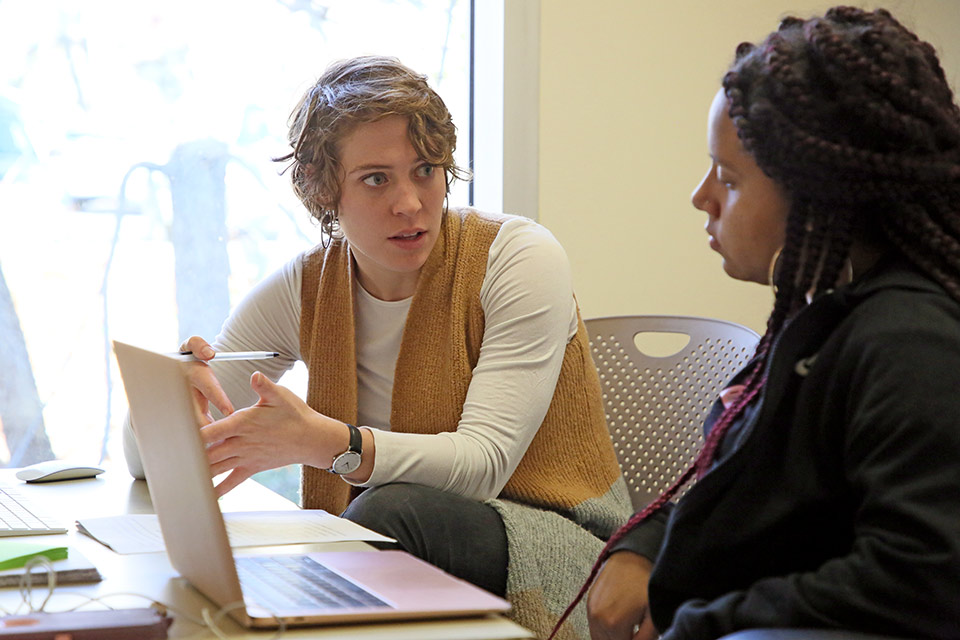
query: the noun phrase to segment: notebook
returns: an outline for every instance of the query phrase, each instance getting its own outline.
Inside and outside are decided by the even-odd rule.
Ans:
[[[50,559],[58,584],[67,584],[97,582],[103,579],[94,565],[73,547],[63,547],[56,545],[47,545],[7,539],[0,539],[0,556],[6,564],[0,564],[0,587],[17,586],[27,570],[25,566],[28,559],[38,555],[43,555]],[[29,569],[34,586],[45,586],[48,581],[48,567],[44,564],[39,564]]]
[[[50,545],[9,540],[2,540],[0,544],[0,571],[21,568],[32,559],[41,555],[51,562],[66,559],[69,553],[66,546]]]
[[[507,611],[510,603],[402,551],[346,551],[274,556],[243,555],[235,558],[230,546],[222,514],[217,503],[192,403],[191,391],[182,369],[186,364],[167,356],[115,341],[114,346],[131,411],[150,493],[169,557],[174,568],[198,590],[220,607],[244,602],[229,614],[246,627],[275,628],[281,618],[287,625],[319,625],[351,622],[475,616]],[[291,575],[305,583],[292,597],[285,595]]]

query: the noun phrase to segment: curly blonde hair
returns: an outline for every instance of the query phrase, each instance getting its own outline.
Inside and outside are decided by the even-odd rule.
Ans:
[[[298,197],[329,236],[336,232],[337,210],[341,194],[342,168],[339,159],[338,143],[360,124],[372,122],[391,115],[398,115],[408,118],[408,137],[421,159],[444,170],[448,191],[453,179],[470,179],[470,172],[455,165],[453,155],[456,145],[456,129],[446,105],[437,93],[429,87],[426,77],[413,71],[394,58],[379,56],[361,56],[332,63],[312,87],[306,91],[290,115],[288,137],[292,152],[273,160],[287,163],[293,188]]]

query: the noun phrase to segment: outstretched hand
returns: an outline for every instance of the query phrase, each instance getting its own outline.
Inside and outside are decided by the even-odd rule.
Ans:
[[[648,559],[631,551],[624,550],[611,554],[602,567],[588,595],[587,606],[589,627],[592,640],[655,640],[658,636],[649,613],[647,590],[652,564]]]
[[[323,460],[325,448],[317,423],[325,418],[311,409],[293,392],[273,382],[259,371],[251,375],[251,387],[259,397],[258,403],[201,427],[201,437],[207,448],[207,456],[211,466],[211,472],[214,476],[230,471],[229,475],[216,487],[217,495],[223,495],[254,474],[266,470],[295,463],[306,463],[318,466],[329,466],[331,454]],[[311,460],[309,456],[318,454],[322,461]]]

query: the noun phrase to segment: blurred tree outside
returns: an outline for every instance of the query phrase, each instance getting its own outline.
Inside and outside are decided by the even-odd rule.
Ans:
[[[6,462],[11,466],[23,466],[50,459],[54,457],[44,426],[42,408],[22,333],[0,263],[0,351],[0,424],[8,453]]]
[[[118,434],[127,406],[109,344],[115,338],[160,351],[173,350],[187,335],[215,336],[231,307],[259,280],[319,240],[319,232],[271,159],[287,152],[286,119],[297,98],[333,59],[368,53],[391,55],[430,77],[461,127],[457,163],[468,167],[470,0],[215,0],[154,3],[0,0],[0,181],[0,446],[0,465],[17,466],[54,457],[123,462]],[[259,473],[257,479],[296,500],[298,467]],[[298,367],[281,381],[302,394],[305,389],[305,371]],[[464,186],[450,200],[466,203]]]

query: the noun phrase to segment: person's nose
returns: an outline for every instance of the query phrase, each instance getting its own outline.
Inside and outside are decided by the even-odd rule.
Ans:
[[[400,215],[415,216],[422,209],[422,201],[418,187],[411,179],[402,179],[397,183],[393,205],[393,214]]]
[[[711,216],[717,216],[717,203],[710,197],[709,186],[713,168],[704,175],[704,176],[691,195],[691,202],[696,209],[703,211]]]

